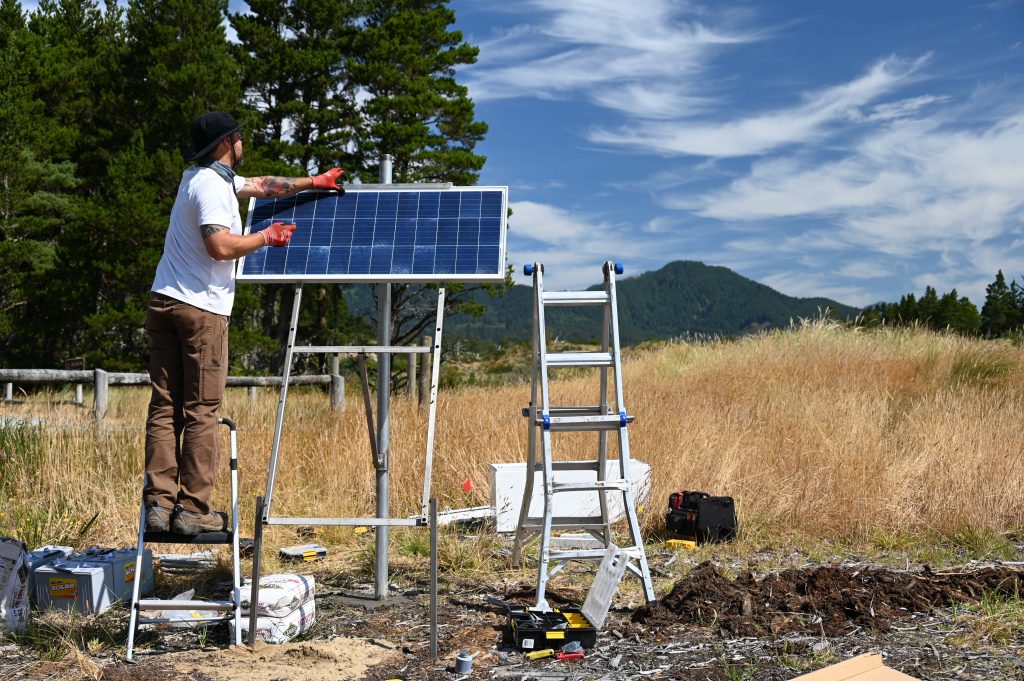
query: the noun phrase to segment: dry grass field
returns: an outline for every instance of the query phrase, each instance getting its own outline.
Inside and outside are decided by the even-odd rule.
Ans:
[[[1024,501],[1024,348],[1002,341],[983,341],[913,329],[865,331],[821,321],[733,341],[661,344],[629,349],[624,360],[626,408],[637,417],[630,429],[632,455],[652,465],[653,491],[641,514],[659,596],[668,600],[693,567],[710,558],[724,573],[814,570],[839,564],[905,566],[953,566],[952,576],[972,559],[1020,560]],[[148,390],[116,387],[103,425],[92,424],[90,410],[70,404],[71,391],[34,393],[0,406],[0,535],[16,536],[30,544],[133,545],[137,526]],[[927,626],[835,637],[826,648],[794,652],[772,635],[732,640],[701,623],[666,629],[669,643],[697,652],[672,657],[679,670],[717,666],[710,679],[785,679],[867,649],[884,651],[914,678],[1011,678],[1023,643],[1024,611],[1019,593],[992,592],[933,614]],[[292,389],[275,496],[275,516],[372,516],[374,481],[361,398],[352,380],[347,408],[332,412],[327,395],[317,389]],[[528,429],[519,410],[530,401],[530,384],[521,381],[444,390],[439,402],[433,488],[442,505],[456,508],[488,504],[489,463],[525,460]],[[159,646],[138,669],[120,667],[128,613],[116,607],[99,617],[37,612],[28,634],[0,646],[0,676],[15,669],[31,678],[121,679],[180,677]],[[445,659],[469,644],[482,654],[480,665],[499,665],[492,614],[463,606],[480,595],[532,589],[535,567],[511,567],[501,540],[484,534],[469,542],[460,528],[445,528],[439,550],[445,622],[462,622],[443,641]],[[335,528],[316,537],[332,551],[326,562],[309,567],[327,591],[318,595],[318,624],[309,641],[320,655],[334,635],[389,638],[425,651],[425,629],[404,629],[425,615],[422,601],[371,615],[332,600],[333,595],[366,583],[373,573],[373,540],[348,528]],[[703,546],[682,558],[660,542],[667,495],[680,488],[735,496],[742,521],[738,542]],[[229,392],[223,413],[238,423],[244,536],[252,531],[254,497],[264,491],[277,403],[277,392],[266,388],[253,400],[240,388]],[[418,512],[427,413],[398,395],[392,403],[392,514],[405,515]],[[632,627],[630,617],[642,598],[637,580],[623,581],[611,627],[627,632],[622,640],[601,640],[630,669],[652,669],[663,632]],[[426,571],[426,532],[393,530],[390,560],[391,585],[420,594]],[[599,387],[594,373],[571,369],[552,382],[554,404],[595,404]],[[432,664],[411,653],[396,666],[383,667],[370,678],[448,678],[444,660]],[[296,569],[280,563],[273,548],[307,541],[292,528],[274,527],[265,534],[264,572]],[[190,585],[209,591],[225,573],[224,552],[220,569],[202,578],[159,575],[158,592],[167,597]],[[556,440],[558,458],[593,458],[595,434],[560,434]],[[580,595],[592,577],[588,567],[572,566],[551,587]],[[217,666],[216,649],[228,640],[223,632],[196,662],[206,671]],[[222,509],[228,505],[225,429],[223,470],[215,502]],[[205,630],[174,645],[208,648]],[[462,375],[486,375],[486,361],[461,365]],[[590,671],[614,675],[606,656],[592,659]],[[517,347],[497,361],[506,366],[526,359]],[[423,674],[408,676],[410,663]]]
[[[674,343],[628,351],[625,366],[626,406],[638,418],[630,428],[632,456],[651,464],[655,486],[643,516],[646,528],[656,534],[669,491],[697,489],[736,497],[746,538],[825,539],[882,547],[923,537],[971,542],[1024,528],[1024,348],[999,341],[981,341],[917,330],[858,331],[827,322],[814,323],[730,342]],[[136,533],[148,390],[114,388],[105,425],[93,426],[88,410],[59,402],[60,393],[36,394],[21,404],[0,406],[7,425],[0,426],[0,534],[19,536],[32,545],[47,542],[131,544]],[[361,400],[351,380],[348,405],[343,413],[333,413],[323,392],[291,390],[275,503],[275,514],[322,516],[372,516],[374,483]],[[472,387],[444,391],[440,397],[433,488],[444,508],[487,504],[488,463],[525,460],[527,428],[519,410],[530,400],[528,383]],[[253,498],[264,489],[277,400],[276,391],[265,389],[254,402],[240,389],[229,391],[223,413],[238,423],[244,527],[252,527]],[[391,512],[400,516],[418,511],[426,415],[403,397],[393,400]],[[552,386],[555,404],[593,404],[598,387],[592,373],[561,375]],[[557,441],[559,458],[592,458],[596,435],[571,434]],[[216,502],[224,509],[228,502],[225,435],[225,464]],[[344,544],[353,531],[339,528],[325,535],[328,541]],[[10,425],[14,419],[40,418],[40,425]],[[467,476],[475,483],[471,492],[461,490]]]

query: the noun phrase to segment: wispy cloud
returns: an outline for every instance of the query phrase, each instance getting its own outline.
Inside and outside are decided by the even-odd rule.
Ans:
[[[911,60],[892,56],[877,62],[863,75],[849,82],[804,94],[800,103],[787,108],[722,122],[681,119],[664,122],[646,122],[625,125],[615,129],[596,128],[587,135],[595,143],[624,146],[635,150],[721,158],[764,154],[787,145],[812,142],[821,139],[831,124],[862,116],[859,108],[913,80],[927,60],[927,56]]]
[[[959,129],[945,125],[938,119],[899,122],[866,135],[840,160],[825,161],[790,157],[756,162],[749,173],[723,189],[702,195],[701,215],[726,220],[754,220],[813,215],[827,217],[846,229],[848,239],[867,243],[890,242],[890,250],[898,251],[926,238],[960,237],[984,241],[1019,223],[1024,194],[1018,191],[1024,180],[1024,166],[1018,161],[1024,153],[1024,115],[1015,115],[980,130]],[[693,196],[677,197],[679,201],[692,206]],[[934,241],[925,242],[921,247],[936,247]]]
[[[616,0],[591,0],[568,3],[557,0],[529,0],[511,5],[530,15],[534,23],[523,23],[480,42],[480,59],[476,65],[462,69],[472,97],[477,101],[522,97],[549,99],[583,98],[608,108],[630,112],[631,116],[660,119],[700,110],[709,101],[708,93],[695,90],[696,78],[704,69],[710,52],[719,46],[748,42],[758,38],[756,34],[732,27],[724,18],[717,27],[706,22],[707,13],[686,2],[660,0],[626,3]]]
[[[796,155],[755,162],[747,174],[717,191],[668,198],[667,205],[687,206],[703,217],[743,224],[756,224],[765,232],[775,232],[789,220],[813,221],[817,226],[785,237],[775,249],[797,249],[803,253],[845,250],[874,253],[876,258],[924,259],[927,272],[913,278],[933,285],[960,286],[960,291],[978,301],[996,269],[1024,265],[1020,237],[1024,235],[1024,165],[1024,114],[1013,114],[981,127],[940,115],[920,118],[892,120],[865,133],[841,158],[827,161],[812,155]],[[730,241],[726,247],[743,252],[768,245],[757,236]],[[863,265],[838,268],[839,276],[870,279],[873,271]]]
[[[601,264],[607,260],[626,261],[629,272],[636,273],[665,263],[656,248],[652,248],[652,230],[637,228],[630,224],[610,222],[599,216],[564,209],[550,204],[528,201],[521,201],[510,204],[513,212],[510,222],[508,251],[510,260],[520,271],[522,263],[539,262],[545,264],[546,280],[549,287],[563,289],[581,289],[601,281]]]

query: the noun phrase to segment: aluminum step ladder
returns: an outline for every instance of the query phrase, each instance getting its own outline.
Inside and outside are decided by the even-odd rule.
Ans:
[[[641,535],[630,477],[630,457],[628,425],[635,418],[627,413],[624,405],[615,281],[616,274],[623,274],[622,265],[609,262],[603,264],[604,282],[602,291],[545,292],[543,282],[543,265],[535,263],[524,266],[524,274],[533,278],[533,311],[531,403],[523,412],[528,419],[530,434],[524,494],[512,557],[514,564],[521,563],[527,541],[540,535],[539,562],[535,610],[550,610],[545,595],[548,580],[573,560],[601,561],[612,542],[607,494],[620,494],[632,544],[621,548],[628,558],[626,570],[641,579],[647,603],[655,600],[653,585]],[[603,329],[601,350],[588,352],[548,352],[545,310],[551,307],[597,307],[603,310]],[[598,368],[600,372],[600,391],[596,406],[551,406],[549,390],[549,370],[570,367]],[[554,461],[552,439],[553,432],[598,432],[597,459],[589,461]],[[556,493],[597,491],[601,515],[591,516],[555,516],[553,512]],[[582,550],[552,550],[552,531],[585,530],[602,544],[602,548]],[[544,509],[542,517],[529,516],[535,477],[537,471],[543,472]],[[619,458],[614,478],[607,479],[609,431],[617,433]],[[595,479],[585,482],[559,482],[557,474],[563,471],[595,471]],[[608,403],[609,379],[612,383],[613,403]]]
[[[217,612],[221,614],[207,618],[188,619],[190,623],[234,622],[234,645],[242,645],[241,613],[242,609],[242,595],[240,571],[237,451],[237,428],[229,418],[220,418],[218,422],[229,429],[230,452],[231,508],[230,531],[206,532],[191,536],[170,533],[145,532],[145,504],[143,503],[140,518],[136,558],[136,566],[142,565],[144,544],[151,543],[199,545],[230,544],[232,552],[232,572],[233,582],[231,599],[221,600],[184,600],[140,599],[141,578],[134,579],[127,644],[126,661],[132,661],[138,625],[168,623],[178,621],[165,618],[143,617],[142,611],[192,610]],[[142,572],[139,568],[136,573],[141,576]]]

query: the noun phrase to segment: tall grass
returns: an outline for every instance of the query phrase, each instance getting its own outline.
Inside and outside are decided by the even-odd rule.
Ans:
[[[653,494],[643,521],[653,530],[670,490],[697,489],[734,496],[747,526],[810,536],[869,540],[878,533],[927,532],[953,537],[967,530],[999,532],[1024,527],[1024,350],[1010,345],[915,330],[856,331],[823,321],[731,342],[680,343],[629,352],[624,367],[626,406],[638,418],[630,428],[631,454],[653,466]],[[130,543],[136,533],[148,390],[113,389],[106,424],[93,427],[88,411],[35,398],[25,404],[0,406],[0,415],[42,417],[44,426],[0,426],[0,533],[20,535],[34,543],[69,539],[84,543]],[[275,516],[373,516],[374,478],[360,397],[350,394],[346,411],[334,414],[322,392],[291,390],[275,496]],[[439,398],[433,488],[442,506],[463,507],[488,503],[489,463],[525,460],[528,428],[519,410],[530,401],[528,383],[446,390]],[[277,401],[276,391],[266,390],[251,404],[244,390],[229,390],[223,412],[238,423],[243,523],[251,527],[254,497],[264,489]],[[392,405],[392,514],[401,515],[418,512],[427,415],[398,395]],[[595,404],[599,387],[595,377],[572,372],[552,383],[555,404]],[[597,442],[594,434],[564,434],[556,440],[558,458],[593,458]],[[224,471],[214,500],[221,509],[228,506],[227,437],[223,437]],[[336,529],[328,539],[343,542],[350,530]],[[475,484],[469,493],[461,489],[467,477]]]

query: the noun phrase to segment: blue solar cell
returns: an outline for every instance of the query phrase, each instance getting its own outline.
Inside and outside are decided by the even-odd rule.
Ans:
[[[330,251],[330,248],[326,246],[314,246],[309,248],[309,253],[306,268],[306,273],[311,275],[316,274],[325,274],[327,270]]]
[[[497,280],[504,275],[504,236],[506,193],[504,188],[483,189],[455,188],[448,190],[354,190],[342,196],[325,192],[307,192],[281,199],[262,199],[252,202],[248,229],[253,232],[277,221],[297,224],[288,247],[262,249],[244,258],[238,278],[262,281],[441,281],[452,276],[467,281]]]
[[[309,251],[309,248],[299,248],[290,246],[287,250],[287,257],[285,267],[285,274],[305,274]]]
[[[318,217],[314,219],[311,228],[308,239],[308,243],[313,246],[331,246],[333,237],[333,224],[332,220]],[[297,236],[304,236],[300,234],[293,234],[293,239]]]
[[[494,271],[495,267],[502,269],[503,265],[500,261],[500,249],[496,246],[481,246],[479,250],[478,260],[481,272],[487,272]]]
[[[373,249],[369,246],[352,246],[349,264],[349,271],[354,274],[368,274],[370,270],[370,260]]]
[[[267,248],[263,250],[265,254],[265,259],[263,272],[283,272],[288,253],[288,248]],[[250,264],[247,257],[246,265]]]
[[[339,247],[333,245],[330,249],[330,254],[328,262],[327,273],[332,274],[339,275],[348,273],[351,251],[351,247],[347,246]]]

